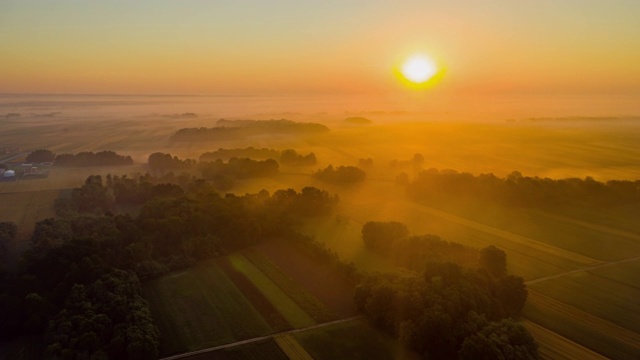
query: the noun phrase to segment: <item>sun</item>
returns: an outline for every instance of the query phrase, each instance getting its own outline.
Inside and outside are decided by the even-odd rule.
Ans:
[[[408,58],[403,64],[400,70],[401,74],[408,80],[416,84],[421,84],[426,82],[435,76],[438,71],[437,67],[431,59],[423,55],[415,55]]]

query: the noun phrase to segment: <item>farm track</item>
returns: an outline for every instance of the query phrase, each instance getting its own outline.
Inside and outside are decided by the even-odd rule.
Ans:
[[[588,313],[571,306],[529,288],[528,302],[534,303],[541,307],[546,307],[564,315],[571,323],[591,329],[605,337],[612,337],[629,345],[640,349],[640,334],[629,330],[619,326],[601,318]]]
[[[603,263],[569,271],[540,278],[531,280],[524,282],[528,285],[537,283],[565,276],[582,272],[586,272],[606,267],[613,266],[629,262],[638,261],[640,260],[640,256],[635,257],[611,262]]]
[[[593,265],[602,264],[602,261],[560,248],[529,238],[483,224],[440,210],[430,207],[409,202],[407,202],[407,205],[418,209],[430,214],[455,223],[475,229],[513,242],[525,245],[538,250],[555,255],[580,264],[589,265]]]
[[[176,355],[171,356],[160,359],[161,360],[173,360],[187,358],[191,356],[207,353],[215,351],[239,346],[262,341],[268,340],[301,332],[325,327],[357,320],[363,317],[361,316],[356,316],[354,317],[346,318],[324,323],[309,326],[302,328],[276,333],[235,342],[227,344]]]

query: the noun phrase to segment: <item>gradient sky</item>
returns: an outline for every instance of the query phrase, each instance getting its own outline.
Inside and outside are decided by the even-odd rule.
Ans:
[[[118,0],[103,1],[1,0],[0,8],[0,93],[98,93],[283,95],[290,94],[370,94],[406,91],[393,75],[392,69],[413,52],[426,52],[446,68],[446,75],[432,91],[480,94],[570,94],[639,95],[640,88],[640,0],[518,0],[419,1],[329,0],[317,1],[293,0],[268,1],[256,0],[212,1]]]

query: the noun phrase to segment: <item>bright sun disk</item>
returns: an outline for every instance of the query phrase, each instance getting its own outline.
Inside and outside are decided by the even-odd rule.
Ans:
[[[413,56],[406,60],[402,66],[401,71],[402,75],[407,79],[415,83],[423,83],[432,78],[437,72],[436,66],[432,60],[424,56],[418,55]]]

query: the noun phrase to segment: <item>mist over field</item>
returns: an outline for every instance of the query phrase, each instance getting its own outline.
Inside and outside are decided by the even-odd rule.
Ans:
[[[60,337],[68,311],[55,314],[56,308],[72,306],[43,283],[31,285],[30,293],[13,292],[11,276],[6,277],[5,310],[17,314],[6,326],[18,326],[24,316],[33,317],[24,334],[1,348],[6,357],[29,345],[34,355],[100,351],[111,357],[132,351],[148,359],[184,353],[186,358],[198,358],[189,351],[204,349],[214,358],[264,356],[270,359],[302,355],[317,358],[337,358],[353,352],[375,356],[365,350],[376,342],[375,358],[414,358],[424,351],[446,359],[456,353],[474,358],[479,350],[469,341],[496,331],[512,336],[523,331],[538,345],[533,353],[549,359],[565,353],[570,358],[635,356],[639,350],[636,265],[640,254],[640,229],[634,215],[640,210],[638,200],[640,117],[631,115],[578,115],[548,114],[520,115],[516,106],[498,116],[399,110],[354,110],[373,108],[344,99],[183,96],[52,95],[4,95],[0,104],[2,167],[18,174],[0,183],[4,267],[8,273],[48,271],[61,288],[85,292],[95,312],[115,317],[92,295],[104,281],[136,287],[134,278],[141,282],[140,295],[129,300],[146,309],[140,337],[130,342],[148,350],[118,350],[105,339],[86,349],[74,331]],[[373,307],[386,290],[393,298],[421,289],[438,294],[439,281],[453,281],[450,290],[470,281],[486,291],[463,296],[495,296],[493,307],[483,308],[482,301],[448,314],[479,328],[477,335],[453,335],[451,345],[434,347],[415,338],[441,320],[410,322],[416,331],[408,334],[406,314],[398,304],[387,310]],[[47,268],[46,261],[61,261],[101,269],[86,279],[76,277],[77,267]],[[23,296],[43,305],[36,313],[10,302]],[[89,243],[103,244],[91,260],[83,260]],[[328,354],[325,344],[345,335],[347,339]],[[487,260],[504,255],[504,263],[494,270]],[[420,310],[432,317],[440,305],[432,304]],[[379,318],[380,311],[392,311],[386,321]],[[438,278],[419,283],[419,274]],[[455,301],[448,289],[443,304]],[[247,345],[235,345],[237,341],[256,338]],[[521,344],[523,355],[534,350]],[[109,250],[111,243],[127,251]],[[463,277],[451,280],[451,270]]]
[[[0,5],[0,243],[0,359],[116,360],[431,360],[640,359],[640,21],[640,1],[379,1],[205,1],[183,0],[91,1],[1,0]]]

